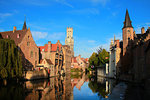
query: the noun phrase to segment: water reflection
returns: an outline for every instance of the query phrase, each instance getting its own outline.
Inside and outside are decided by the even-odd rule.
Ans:
[[[68,75],[64,77],[55,77],[51,78],[48,80],[43,80],[29,81],[22,83],[13,84],[13,83],[6,85],[8,86],[0,85],[0,100],[80,100],[85,99],[90,100],[94,99],[95,100],[103,99],[107,99],[112,90],[115,85],[115,81],[113,80],[106,79],[101,77],[96,77],[96,76],[81,74],[83,75]]]
[[[27,96],[26,95],[25,100],[68,100],[72,99],[73,93],[72,95],[71,80],[70,76],[65,76],[67,77],[62,77],[56,78],[58,77],[50,78],[49,80],[39,81],[35,82],[37,81],[31,82],[29,81],[25,83],[26,90],[28,91]]]

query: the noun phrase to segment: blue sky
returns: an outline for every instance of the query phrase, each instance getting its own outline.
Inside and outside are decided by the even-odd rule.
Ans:
[[[136,33],[140,33],[140,29],[143,25],[147,29],[148,26],[150,26],[150,15],[149,11],[150,7],[150,0],[0,0],[0,31],[8,31],[13,30],[13,26],[16,26],[19,31],[22,27],[24,20],[26,14],[27,27],[28,26],[32,32],[35,41],[38,46],[45,45],[48,41],[52,41],[54,44],[59,39],[62,44],[65,44],[66,30],[67,27],[73,27],[74,31],[73,36],[74,34],[74,39],[75,43],[74,47],[75,55],[81,54],[83,58],[84,57],[88,57],[100,46],[108,50],[109,48],[110,39],[114,37],[114,33],[118,39],[122,39],[122,31],[123,23],[125,16],[126,9],[128,9],[130,17],[132,21],[132,24]]]

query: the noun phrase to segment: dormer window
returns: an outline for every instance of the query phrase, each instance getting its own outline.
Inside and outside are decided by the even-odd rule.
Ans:
[[[8,38],[10,36],[8,35],[5,37]]]
[[[17,34],[17,38],[20,38],[20,34]]]

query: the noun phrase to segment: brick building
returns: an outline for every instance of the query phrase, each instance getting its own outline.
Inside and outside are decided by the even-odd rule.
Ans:
[[[27,30],[26,21],[24,21],[24,24],[22,30],[17,30],[16,26],[15,28],[14,26],[13,31],[0,32],[0,34],[1,34],[3,38],[7,39],[11,39],[15,41],[16,46],[17,46],[21,53],[22,59],[22,63],[25,70],[29,70],[36,66],[37,63],[38,65],[39,61],[39,50],[34,40],[33,39],[32,34],[29,27]]]
[[[84,72],[85,70],[89,65],[88,58],[84,59],[86,58],[81,58],[81,55],[80,55],[76,57],[72,57],[71,68],[75,68],[82,69]]]
[[[121,53],[121,49],[119,40],[116,40],[114,36],[114,40],[115,41],[111,40],[110,48],[109,57],[109,69],[108,67],[109,71],[108,69],[109,74],[108,72],[108,77],[117,78],[115,77],[119,74],[120,70],[119,70],[121,66],[121,60],[120,62]]]
[[[113,42],[117,42],[112,45],[111,54],[113,50],[118,47],[118,54],[116,50],[114,53],[114,55],[116,52],[118,57],[115,57],[115,55],[114,56],[114,62],[118,62],[120,66],[121,63],[121,67],[119,67],[120,68],[116,70],[120,72],[121,71],[122,76],[123,74],[124,79],[125,77],[129,79],[129,80],[133,80],[138,81],[145,80],[150,78],[150,65],[149,61],[150,53],[150,26],[145,33],[145,27],[142,27],[141,29],[141,33],[136,34],[136,32],[132,30],[134,30],[134,29],[131,23],[132,23],[129,16],[128,10],[126,10],[124,25],[122,29],[123,39],[123,41],[119,43],[119,40]],[[115,48],[114,44],[117,44],[116,46]],[[121,44],[120,46],[119,48],[119,44]],[[122,50],[119,50],[120,49]],[[114,64],[115,66],[115,63]]]
[[[44,58],[49,59],[50,59],[54,65],[54,75],[58,75],[62,73],[61,72],[65,69],[63,69],[63,56],[64,58],[63,52],[62,45],[59,40],[58,40],[56,44],[52,44],[49,40],[48,44],[46,44],[43,46],[39,46],[40,52],[40,59],[46,59]]]

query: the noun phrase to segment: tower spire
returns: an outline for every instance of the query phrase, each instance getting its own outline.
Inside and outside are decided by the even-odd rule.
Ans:
[[[22,30],[27,29],[26,22],[26,15],[25,18]]]
[[[128,11],[128,9],[126,9],[126,13],[125,17],[124,26],[123,28],[130,27],[132,27],[132,23],[131,25],[132,21],[130,19]]]

